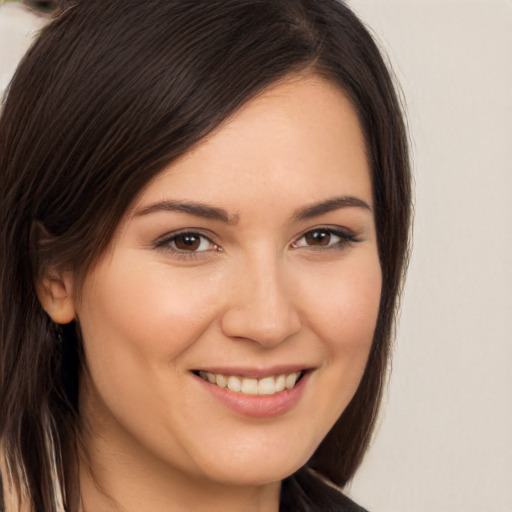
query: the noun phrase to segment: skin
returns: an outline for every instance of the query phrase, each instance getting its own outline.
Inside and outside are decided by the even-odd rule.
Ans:
[[[360,124],[349,101],[337,87],[315,75],[293,77],[274,86],[250,102],[206,140],[166,169],[149,184],[127,213],[108,252],[85,278],[80,299],[74,299],[72,274],[49,275],[38,285],[42,304],[55,320],[64,323],[78,318],[82,327],[87,370],[81,386],[81,412],[86,450],[81,460],[80,483],[84,511],[278,511],[280,481],[305,463],[353,397],[364,370],[377,318],[381,287],[381,276],[373,214],[370,175]],[[216,367],[264,369],[285,364],[311,369],[300,399],[286,412],[267,418],[250,417],[233,410],[213,396],[192,370]],[[228,222],[182,211],[170,211],[153,206],[164,201],[190,201],[225,210]],[[355,206],[338,205],[328,211],[297,217],[298,212],[336,197],[351,197]],[[196,233],[198,243],[189,247],[175,234],[183,230]],[[329,229],[346,233],[349,239],[333,234]]]

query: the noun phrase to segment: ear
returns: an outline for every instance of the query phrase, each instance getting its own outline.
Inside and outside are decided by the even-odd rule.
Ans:
[[[66,324],[72,322],[76,317],[73,296],[73,284],[71,272],[59,272],[54,269],[50,269],[41,276],[35,283],[37,294],[40,302],[43,308],[56,324]]]

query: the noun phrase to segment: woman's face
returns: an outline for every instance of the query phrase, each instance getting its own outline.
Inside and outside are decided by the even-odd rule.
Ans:
[[[377,318],[381,286],[370,177],[363,136],[353,107],[338,88],[317,77],[307,76],[280,83],[246,105],[210,137],[159,174],[140,195],[122,223],[106,255],[85,279],[81,300],[74,305],[82,330],[88,372],[82,383],[81,413],[90,427],[90,449],[105,472],[112,465],[122,465],[138,475],[171,475],[231,485],[261,485],[279,481],[304,465],[353,397],[365,367]]]

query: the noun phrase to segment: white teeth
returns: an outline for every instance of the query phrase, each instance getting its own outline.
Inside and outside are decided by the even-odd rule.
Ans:
[[[268,377],[261,379],[258,383],[258,394],[263,395],[270,395],[275,394],[276,390],[276,386],[275,379],[274,377]]]
[[[272,395],[294,387],[302,372],[295,372],[288,374],[283,374],[275,376],[268,376],[260,379],[250,378],[244,378],[232,375],[228,376],[221,374],[217,374],[210,372],[199,371],[199,376],[209,382],[223,388],[227,388],[232,391],[250,395]]]
[[[298,372],[295,372],[286,376],[285,383],[286,389],[292,389],[294,386],[298,378],[299,374]]]
[[[278,392],[283,391],[285,388],[286,377],[284,374],[277,376],[275,383],[275,391]]]
[[[221,374],[216,374],[215,379],[216,380],[216,384],[220,387],[226,387],[227,383],[227,380],[225,376]]]
[[[238,377],[232,376],[231,375],[228,379],[227,387],[232,391],[239,392],[241,389],[241,385],[242,385],[241,381]]]
[[[241,392],[246,394],[255,395],[259,393],[258,383],[257,379],[252,379],[246,378],[242,380],[241,391]]]

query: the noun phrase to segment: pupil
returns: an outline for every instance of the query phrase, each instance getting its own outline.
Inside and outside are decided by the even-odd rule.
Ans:
[[[185,235],[187,234],[178,236],[175,240],[175,244],[178,249],[189,250],[194,250],[198,248],[200,243],[199,237],[192,235]]]
[[[328,232],[324,231],[314,231],[306,235],[306,239],[308,244],[311,245],[328,245],[328,244],[330,240],[330,235]]]

